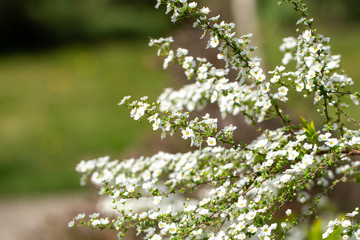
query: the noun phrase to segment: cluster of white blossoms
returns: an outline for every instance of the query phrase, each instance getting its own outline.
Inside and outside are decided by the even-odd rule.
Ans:
[[[333,233],[336,228],[341,228],[343,229],[342,234],[342,239],[345,240],[349,239],[353,235],[354,238],[351,239],[355,239],[359,240],[360,238],[360,228],[355,231],[352,229],[353,227],[352,221],[348,220],[350,219],[354,220],[353,219],[358,213],[359,208],[356,208],[353,212],[345,214],[346,218],[342,218],[341,220],[336,219],[331,221],[327,224],[327,228],[325,232],[323,233],[322,238],[324,239],[328,237],[331,233]]]
[[[285,53],[281,65],[266,73],[261,66],[261,58],[251,56],[256,48],[249,45],[251,34],[237,37],[234,31],[234,24],[221,21],[219,16],[210,16],[211,11],[197,2],[184,0],[157,0],[156,8],[164,4],[173,21],[191,17],[194,21],[193,27],[204,30],[203,37],[208,38],[208,48],[218,48],[218,59],[224,60],[224,68],[217,68],[205,59],[193,57],[185,48],[171,49],[172,37],[151,40],[149,45],[158,48],[158,55],[165,56],[163,67],[167,68],[170,63],[175,63],[184,69],[185,76],[194,82],[176,90],[168,88],[161,95],[156,103],[149,103],[146,97],[132,101],[129,95],[118,104],[130,108],[130,115],[134,120],[147,119],[152,125],[153,130],[161,131],[162,138],[180,131],[183,140],[188,141],[195,151],[173,154],[160,152],[152,156],[120,161],[104,157],[79,163],[76,170],[82,174],[81,182],[85,184],[89,180],[100,188],[99,194],[109,197],[111,206],[117,214],[113,219],[94,214],[86,220],[82,213],[69,222],[69,226],[84,225],[99,229],[108,228],[117,230],[119,239],[131,228],[136,229],[140,238],[153,240],[174,239],[284,239],[288,231],[315,214],[320,200],[339,183],[345,181],[360,181],[359,163],[353,157],[360,154],[360,124],[345,111],[351,102],[358,104],[359,93],[350,90],[353,81],[343,73],[336,72],[340,67],[340,57],[331,53],[328,38],[318,34],[313,28],[313,20],[309,18],[302,0],[283,0],[294,7],[302,18],[296,23],[305,29],[296,37],[285,38],[280,50]],[[261,133],[251,143],[237,142],[233,136],[237,126],[230,125],[218,129],[218,120],[207,114],[197,117],[189,113],[216,102],[222,115],[241,115]],[[316,107],[321,119],[319,123],[301,118],[301,124],[294,124],[283,106],[296,94],[310,100]],[[329,223],[323,237],[327,239],[339,225],[345,229],[340,234],[343,239],[355,238],[360,239],[360,223],[354,219],[358,209],[341,220],[336,219]],[[276,119],[283,126],[273,129],[267,129],[258,124],[269,119]],[[152,202],[153,207],[144,209],[133,203],[142,199]],[[302,209],[291,209],[292,202],[303,205]],[[236,71],[237,79],[231,79],[229,73]],[[323,191],[313,192],[320,187]]]

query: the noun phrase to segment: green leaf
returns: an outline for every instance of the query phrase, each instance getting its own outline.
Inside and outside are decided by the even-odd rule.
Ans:
[[[314,123],[312,120],[309,124],[304,117],[300,117],[303,127],[303,128],[306,132],[305,133],[306,136],[308,141],[315,143],[317,139],[317,133],[315,129]]]

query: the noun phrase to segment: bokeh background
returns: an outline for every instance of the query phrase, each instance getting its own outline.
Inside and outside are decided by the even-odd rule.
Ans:
[[[115,234],[67,229],[67,222],[76,212],[90,211],[95,207],[96,189],[80,187],[79,176],[75,171],[76,164],[82,160],[108,155],[116,159],[155,153],[157,148],[176,150],[175,143],[167,145],[160,141],[160,136],[152,131],[148,124],[131,121],[128,110],[116,106],[123,96],[131,95],[135,98],[148,95],[153,101],[164,87],[179,85],[174,79],[184,78],[175,69],[165,73],[162,69],[162,59],[156,57],[156,50],[146,46],[150,37],[175,35],[191,48],[193,39],[187,39],[187,21],[174,25],[164,13],[164,9],[154,10],[155,0],[0,0],[0,230],[0,239],[50,239],[116,239]],[[331,37],[332,52],[341,54],[343,67],[359,88],[360,74],[359,62],[360,58],[360,0],[319,0],[308,1],[311,13],[315,18],[315,26],[319,32]],[[297,17],[288,6],[278,7],[276,1],[258,0],[256,15],[259,37],[256,41],[260,46],[266,68],[270,69],[279,64],[281,57],[278,47],[283,37],[295,34],[294,27]],[[235,20],[229,0],[203,1],[230,20]],[[298,104],[298,112],[311,112],[306,105]],[[352,109],[355,115],[359,109]]]

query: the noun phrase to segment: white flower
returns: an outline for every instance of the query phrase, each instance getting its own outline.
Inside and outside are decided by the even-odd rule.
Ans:
[[[288,90],[289,89],[284,86],[283,86],[279,88],[278,91],[279,96],[286,96],[288,91]]]
[[[265,80],[266,77],[265,76],[263,73],[263,70],[262,69],[258,67],[255,67],[251,69],[250,72],[251,76],[255,79],[261,82]]]
[[[203,230],[201,229],[202,228],[198,229],[194,231],[193,232],[194,235],[197,236],[201,234]]]
[[[239,223],[235,225],[235,229],[239,231],[240,231],[245,228],[245,221],[240,221]]]
[[[284,52],[288,49],[291,49],[297,46],[297,39],[293,37],[286,37],[288,38],[283,38],[283,44],[281,44],[280,49],[283,53]]]
[[[243,197],[240,197],[238,200],[238,202],[236,204],[237,207],[241,209],[245,207],[246,207],[247,201],[246,199],[243,199]]]
[[[131,113],[131,117],[133,117],[135,121],[136,120],[140,119],[145,113],[145,112],[147,109],[149,105],[147,104],[142,103],[141,105],[140,103],[138,108],[136,108],[132,109]]]
[[[109,223],[109,219],[107,218],[102,218],[101,217],[100,222],[102,225],[107,225]]]
[[[261,232],[259,235],[260,236],[269,236],[271,233],[272,228],[271,230],[267,224],[265,225],[264,226],[260,228]],[[260,239],[262,239],[261,237]],[[264,239],[266,239],[265,237]]]
[[[253,225],[251,225],[246,229],[251,233],[255,233],[257,231],[257,227]]]
[[[288,174],[284,174],[280,179],[281,182],[284,183],[288,182],[290,179],[291,181],[292,175]]]
[[[269,236],[266,235],[262,233],[261,232],[258,236],[260,240],[270,240]],[[280,1],[279,3],[281,3]]]
[[[147,212],[144,212],[139,215],[139,219],[143,219],[148,216]]]
[[[160,223],[159,221],[158,227],[161,229],[167,228],[165,227],[167,226],[166,223],[161,221]]]
[[[322,64],[318,63],[317,63],[315,64],[310,68],[314,71],[319,72],[322,70],[323,66]]]
[[[342,227],[346,228],[347,227],[351,226],[351,222],[348,220],[346,219],[342,221],[341,222]]]
[[[358,229],[358,230],[354,232],[354,235],[356,238],[358,240],[360,239],[360,229]]]
[[[355,105],[359,105],[359,101],[358,101],[357,97],[351,94],[350,97],[353,102]]]
[[[161,240],[162,238],[160,235],[156,234],[152,236],[151,240]]]
[[[135,186],[131,185],[127,186],[126,185],[126,190],[130,193],[134,193],[135,191]]]
[[[131,98],[131,96],[126,96],[118,103],[118,105],[122,105],[126,102],[125,101]]]
[[[274,97],[279,99],[280,101],[285,102],[289,99],[285,96],[279,95],[280,94],[275,94]]]
[[[313,80],[311,79],[307,79],[305,88],[310,91],[312,91],[313,86],[314,84],[313,85]]]
[[[283,65],[287,65],[293,58],[291,53],[290,52],[286,52],[284,55],[283,60],[282,58],[282,63]]]
[[[309,150],[312,149],[313,146],[312,145],[308,143],[304,143],[304,145],[303,146],[305,150]]]
[[[144,184],[143,182],[143,186],[142,184],[143,189],[147,189],[151,188],[152,184],[151,182],[145,182]]]
[[[257,141],[255,146],[253,147],[256,149],[260,148],[265,147],[268,142],[268,139],[261,139],[263,140],[259,140]]]
[[[204,14],[208,14],[210,11],[211,10],[207,7],[204,7],[200,9],[200,12]]]
[[[91,213],[93,214],[89,215],[89,218],[92,218],[90,219],[94,218],[98,218],[100,215],[100,213]]]
[[[306,19],[303,17],[297,21],[296,24],[297,25],[298,25],[305,21]]]
[[[190,212],[195,210],[196,208],[196,206],[194,205],[190,205],[186,206],[186,208],[184,210],[184,212]]]
[[[262,104],[263,109],[265,109],[265,110],[271,107],[272,106],[271,101],[272,100],[270,100],[263,102],[263,106]]]
[[[162,198],[162,196],[155,196],[153,200],[153,204],[156,205],[157,205],[161,202]]]
[[[215,35],[216,36],[212,36],[209,41],[209,46],[213,48],[217,47],[219,43],[218,37]]]
[[[287,209],[285,213],[287,216],[291,215],[292,211],[291,209]]]
[[[169,227],[169,233],[172,234],[176,234],[177,230],[177,228],[175,224],[173,223],[171,223]]]
[[[329,228],[334,228],[334,227],[339,225],[340,223],[341,222],[337,219],[330,221],[327,226]]]
[[[322,96],[317,93],[316,93],[314,97],[314,104],[318,102],[322,99]]]
[[[306,76],[307,79],[313,79],[315,76],[315,71],[313,70],[309,70]]]
[[[216,139],[213,137],[208,137],[207,140],[207,144],[210,146],[215,146],[216,144]]]
[[[188,6],[193,9],[194,8],[198,5],[197,4],[196,2],[191,2],[191,4],[190,2]]]
[[[320,95],[320,93],[318,90],[315,94],[314,99],[314,104],[320,101],[323,97],[324,96]]]
[[[333,147],[338,144],[338,140],[335,138],[329,138],[325,143],[327,146],[332,147]]]
[[[210,212],[209,211],[208,209],[201,208],[203,209],[201,209],[197,212],[201,215],[206,215]]]
[[[309,42],[311,39],[312,33],[311,35],[311,30],[307,30],[302,34],[304,35],[302,35],[304,40],[307,42]]]
[[[242,232],[240,233],[235,237],[238,239],[246,239],[246,234]]]
[[[293,160],[300,154],[295,150],[292,149],[288,150],[288,160]]]
[[[77,220],[79,220],[84,219],[85,215],[84,213],[80,213],[74,218]]]
[[[210,201],[210,198],[205,198],[199,202],[199,205],[202,206],[206,204]]]
[[[320,141],[324,141],[328,140],[328,139],[331,135],[331,133],[324,133],[326,134],[321,134],[319,135],[319,139]]]
[[[357,215],[358,213],[358,211],[354,210],[356,211],[354,211],[351,213],[347,213],[345,216],[353,217]]]
[[[246,219],[251,220],[255,218],[256,214],[256,212],[254,211],[250,211],[246,214],[245,218],[246,216]]]
[[[219,189],[218,194],[219,197],[223,197],[226,193],[226,187],[225,189],[222,185]]]
[[[304,141],[306,139],[306,135],[304,134],[300,134],[302,135],[297,135],[296,138],[298,141]]]
[[[91,224],[91,225],[95,227],[95,226],[99,226],[101,223],[99,219],[96,219],[92,221]]]
[[[275,83],[279,81],[280,77],[279,75],[274,75],[270,80],[271,83]]]
[[[161,124],[161,119],[159,118],[155,120],[152,126],[154,131],[158,129],[159,129],[159,128]]]
[[[259,74],[258,76],[257,74],[256,80],[257,80],[261,82],[265,80],[266,78],[264,74]]]
[[[186,56],[183,63],[182,62],[182,66],[185,70],[186,69],[193,67],[195,64],[194,58],[191,56]]]
[[[163,69],[167,69],[169,64],[174,58],[174,54],[173,50],[171,50],[168,55],[164,60],[163,67]]]
[[[188,50],[183,48],[178,48],[176,52],[176,56],[179,58],[187,55],[188,54]]]
[[[308,166],[312,164],[313,162],[313,156],[306,154],[305,154],[302,160],[302,164],[305,164],[303,165]]]
[[[324,239],[328,237],[330,233],[334,232],[333,231],[333,228],[329,228],[322,234],[322,238]]]
[[[70,228],[75,226],[75,223],[73,219],[72,222],[71,220],[68,224],[69,229]]]
[[[304,83],[301,82],[297,84],[296,89],[297,92],[301,92],[304,88]]]
[[[193,130],[188,127],[184,130],[182,130],[182,135],[183,133],[182,138],[185,139],[186,139],[190,137],[194,137],[194,133]]]
[[[151,122],[156,121],[154,120],[158,119],[159,114],[157,113],[153,115],[148,118],[148,121]]]
[[[266,93],[270,91],[270,83],[269,82],[265,82],[267,83],[263,84],[260,86],[261,90],[262,93]]]
[[[151,219],[156,219],[159,215],[159,213],[158,212],[154,212],[150,214],[149,217]]]
[[[314,64],[315,60],[315,58],[311,56],[307,56],[309,57],[304,57],[304,59],[306,66],[310,67],[309,68]]]

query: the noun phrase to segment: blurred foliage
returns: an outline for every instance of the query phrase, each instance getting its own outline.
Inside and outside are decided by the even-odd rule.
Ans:
[[[306,1],[313,16],[315,16],[321,21],[326,21],[326,23],[334,24],[343,23],[349,23],[355,21],[360,23],[360,0],[315,0],[317,1],[310,0]]]
[[[360,23],[360,0],[341,0],[343,1],[335,0],[304,0],[308,6],[311,15],[316,17],[316,21],[321,23],[325,25],[334,25],[345,24]],[[284,4],[280,9],[274,1],[263,0],[259,0],[259,8],[261,17],[264,18],[272,24],[277,24],[282,26],[286,26],[293,29],[293,22],[297,20],[298,16],[295,14],[293,14],[292,7],[288,4]]]
[[[0,106],[1,112],[0,127],[0,192],[2,197],[9,195],[49,192],[79,188],[79,176],[74,167],[83,159],[90,159],[110,154],[113,157],[119,157],[135,144],[139,145],[139,136],[143,137],[152,132],[149,126],[132,120],[127,109],[118,107],[117,103],[126,95],[131,95],[135,98],[139,98],[146,94],[153,100],[160,93],[164,86],[166,75],[157,64],[157,58],[154,49],[148,48],[146,41],[123,40],[115,42],[109,42],[98,45],[72,45],[41,53],[21,53],[0,57]],[[143,151],[147,148],[142,146]]]
[[[0,52],[17,50],[49,47],[67,42],[100,40],[106,38],[144,36],[159,36],[173,27],[168,18],[154,9],[155,1],[151,0],[40,0],[0,0]],[[322,0],[312,1],[308,0],[309,8],[315,11],[313,15],[327,20],[332,19],[334,23],[353,21],[360,21],[360,0]],[[284,11],[276,5],[276,1],[259,0],[261,14],[267,19],[274,23],[284,24],[289,23],[289,19],[296,18],[291,11]]]
[[[92,41],[106,38],[121,37],[132,37],[137,36],[146,37],[150,35],[155,36],[160,35],[171,28],[172,25],[165,14],[160,14],[153,8],[154,2],[142,0],[52,0],[0,0],[0,52],[24,49],[35,49],[47,47],[68,42],[81,41]]]

